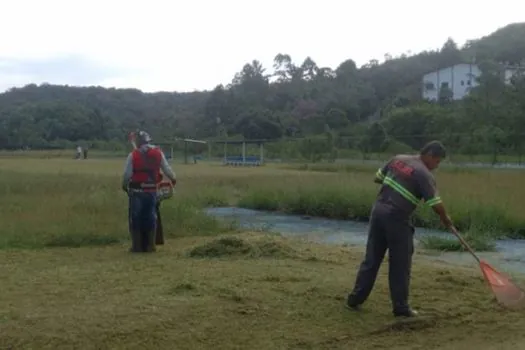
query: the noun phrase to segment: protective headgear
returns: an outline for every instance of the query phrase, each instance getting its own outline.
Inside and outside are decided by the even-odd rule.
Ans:
[[[152,141],[151,137],[150,136],[146,131],[141,130],[137,132],[136,137],[137,144],[140,145],[148,143]]]
[[[150,135],[146,132],[142,130],[138,130],[135,132],[131,132],[128,137],[128,138],[130,142],[135,148],[148,143],[152,141]]]

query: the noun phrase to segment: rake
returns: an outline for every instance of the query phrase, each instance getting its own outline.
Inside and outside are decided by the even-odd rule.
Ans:
[[[521,309],[525,307],[525,291],[514,283],[513,283],[509,277],[498,271],[487,262],[478,257],[470,246],[454,227],[451,230],[468,252],[475,258],[479,265],[485,280],[491,289],[497,300],[501,305],[509,309]]]

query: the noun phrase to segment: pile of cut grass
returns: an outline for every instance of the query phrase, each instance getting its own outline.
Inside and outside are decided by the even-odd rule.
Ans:
[[[257,240],[250,242],[243,238],[236,236],[228,236],[222,237],[193,248],[189,253],[189,257],[200,258],[211,258],[232,257],[234,256],[256,258],[265,257],[275,258],[286,257],[297,257],[295,250],[287,244],[284,244],[273,239],[267,239],[263,236]]]

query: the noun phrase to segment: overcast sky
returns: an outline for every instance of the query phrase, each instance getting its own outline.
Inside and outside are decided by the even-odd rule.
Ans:
[[[297,64],[310,55],[318,65],[335,68],[343,61],[351,57],[359,66],[374,58],[382,60],[386,52],[395,55],[408,51],[417,52],[440,47],[450,35],[460,46],[468,39],[481,37],[509,23],[525,21],[525,2],[504,0],[497,1],[449,0],[429,1],[393,0],[260,0],[141,0],[0,0],[0,91],[31,83],[42,83],[78,85],[100,85],[108,87],[132,87],[147,91],[188,91],[210,89],[220,83],[227,84],[246,62],[257,59],[270,70],[276,53],[288,53]]]

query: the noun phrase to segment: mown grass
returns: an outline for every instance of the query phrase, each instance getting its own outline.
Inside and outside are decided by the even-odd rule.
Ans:
[[[508,349],[525,345],[522,331],[525,321],[521,313],[505,311],[496,305],[477,271],[433,264],[416,257],[412,287],[412,304],[427,315],[419,321],[404,324],[393,322],[390,311],[385,263],[373,294],[361,313],[350,312],[343,307],[345,296],[352,284],[361,254],[350,248],[332,247],[265,236],[244,234],[217,238],[187,237],[171,242],[153,255],[128,255],[122,245],[72,249],[58,248],[28,251],[0,251],[0,258],[5,262],[0,274],[2,281],[2,297],[0,301],[0,348],[23,349],[269,349],[456,349]]]
[[[300,349],[512,349],[525,345],[522,333],[525,321],[521,313],[505,311],[496,305],[478,270],[432,263],[417,254],[415,258],[412,287],[412,304],[426,315],[421,321],[407,324],[392,323],[386,274],[388,267],[384,264],[374,292],[362,313],[353,313],[343,308],[344,299],[352,285],[364,248],[327,246],[268,235],[237,232],[235,223],[220,222],[201,213],[203,206],[240,204],[332,217],[366,217],[377,188],[370,180],[370,172],[334,173],[294,171],[270,167],[258,169],[234,169],[211,165],[174,166],[179,178],[176,196],[162,205],[166,242],[154,255],[130,255],[127,251],[128,244],[126,195],[118,189],[123,160],[15,159],[0,159],[0,249],[2,297],[0,301],[0,349]],[[454,184],[453,176],[444,172],[438,175],[444,198],[450,203],[466,194],[468,186],[492,178],[504,190],[512,176],[506,173],[479,174],[445,193],[446,185]],[[502,208],[513,203],[501,193],[492,204]],[[510,210],[506,215],[520,223],[519,212]],[[516,202],[519,194],[506,192]],[[487,191],[488,186],[481,186],[478,192]],[[472,200],[484,201],[481,195]]]

